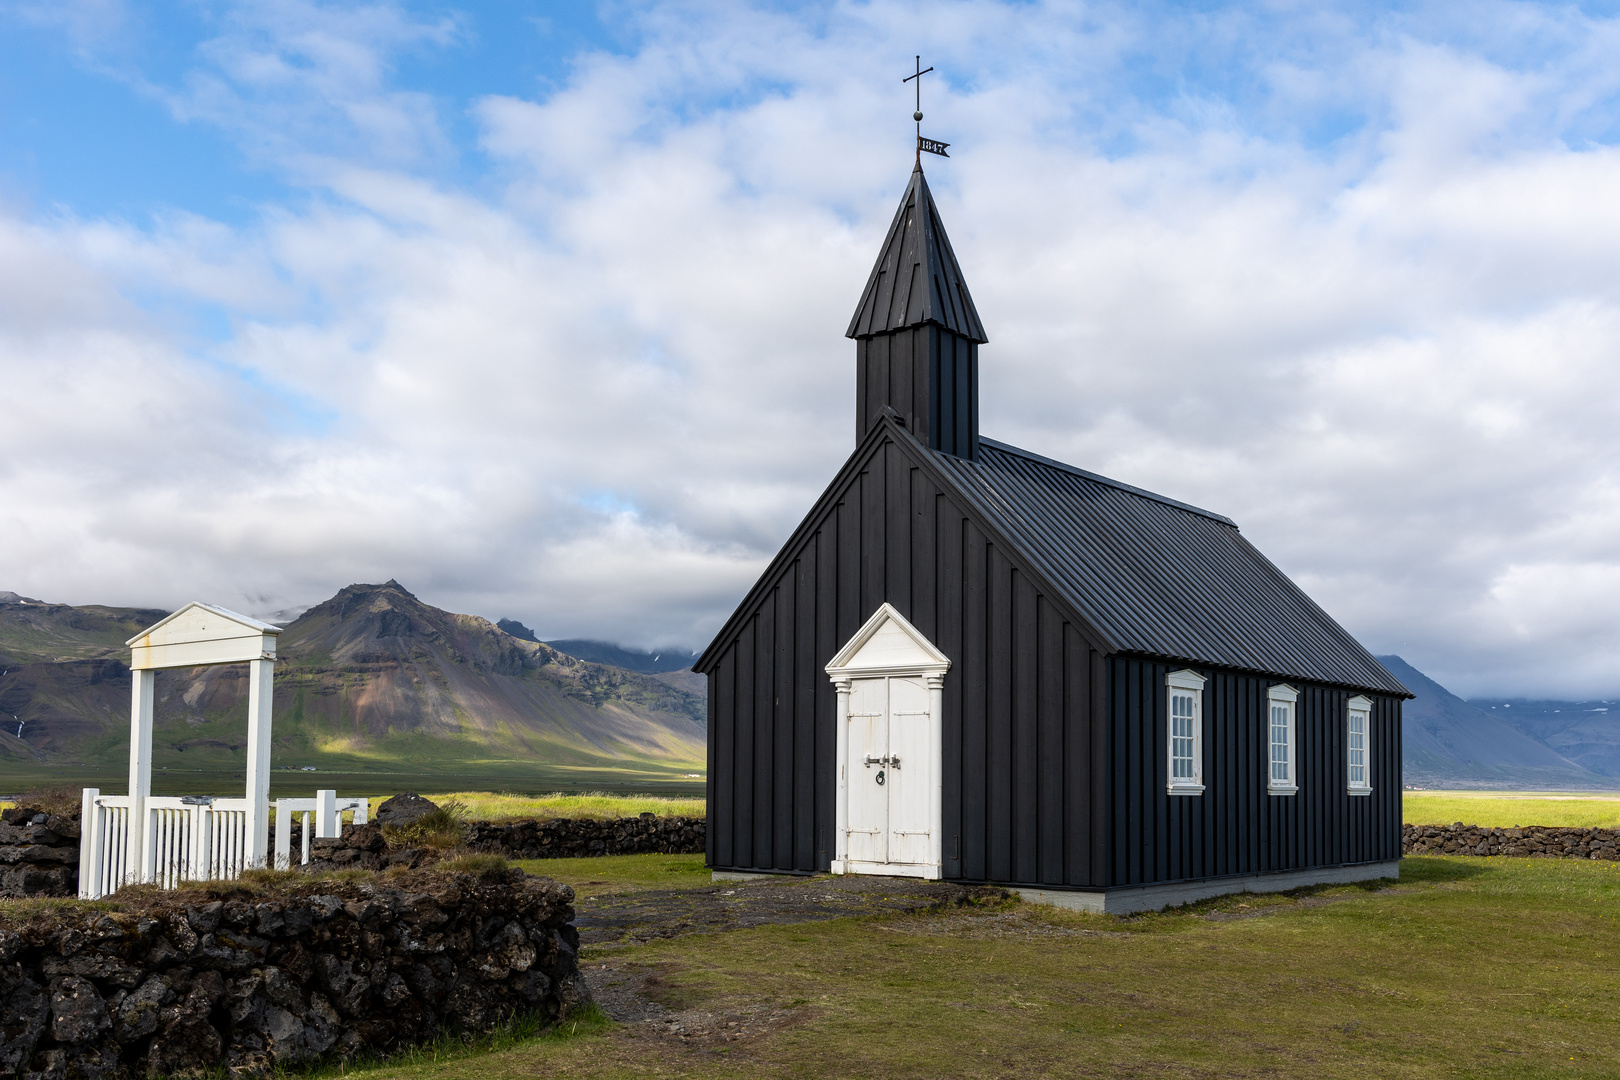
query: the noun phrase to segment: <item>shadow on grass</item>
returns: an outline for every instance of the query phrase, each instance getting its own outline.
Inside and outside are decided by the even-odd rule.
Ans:
[[[1492,873],[1493,868],[1473,859],[1443,856],[1406,856],[1401,861],[1400,880],[1404,883],[1433,883],[1461,881],[1480,877]]]
[[[392,1053],[363,1053],[345,1061],[314,1064],[300,1068],[278,1069],[275,1076],[311,1080],[360,1074],[376,1069],[446,1064],[473,1057],[502,1052],[537,1043],[561,1042],[602,1032],[613,1026],[613,1022],[593,1001],[575,1010],[563,1021],[547,1027],[537,1016],[521,1017],[485,1036],[473,1037],[446,1032],[428,1044],[398,1049]]]

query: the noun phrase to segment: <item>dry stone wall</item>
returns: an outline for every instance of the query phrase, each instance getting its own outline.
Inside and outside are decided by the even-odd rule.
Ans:
[[[471,822],[464,827],[464,845],[475,852],[499,854],[511,859],[535,859],[647,853],[703,853],[705,841],[703,818],[662,818],[648,813],[639,817],[604,821],[580,819],[547,819],[506,822]],[[414,868],[433,863],[441,854],[427,848],[390,845],[383,829],[370,825],[345,827],[342,837],[312,840],[310,870]]]
[[[542,819],[505,822],[472,822],[467,825],[466,842],[473,850],[497,853],[513,859],[580,857],[648,853],[677,854],[699,854],[705,851],[705,820],[701,818],[663,817],[646,812],[638,817],[602,821],[585,819]]]
[[[112,910],[90,903],[37,912],[27,922],[0,925],[0,1078],[109,1080],[194,1075],[258,1076],[325,1057],[347,1057],[364,1050],[384,1051],[429,1040],[444,1030],[481,1034],[522,1013],[557,1021],[588,997],[578,970],[572,889],[556,882],[503,869],[481,877],[425,871],[341,882],[313,880],[257,894],[238,887],[182,893],[127,889]]]
[[[1456,823],[1449,826],[1423,825],[1403,825],[1403,854],[1443,854],[1620,860],[1620,830],[1529,826],[1512,828],[1490,828]]]
[[[0,811],[0,897],[68,897],[77,895],[80,827],[78,815],[56,815],[39,808],[17,807]]]

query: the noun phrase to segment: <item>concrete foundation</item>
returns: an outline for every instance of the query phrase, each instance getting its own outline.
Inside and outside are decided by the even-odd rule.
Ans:
[[[783,878],[791,875],[767,873],[728,871],[717,870],[712,872],[712,881],[743,881],[760,879]]]
[[[1399,877],[1399,859],[1386,862],[1312,869],[1101,890],[1058,890],[1015,887],[1011,890],[1028,902],[1043,903],[1066,909],[1111,914],[1161,910],[1221,895],[1244,892],[1279,892],[1319,884],[1342,884]]]

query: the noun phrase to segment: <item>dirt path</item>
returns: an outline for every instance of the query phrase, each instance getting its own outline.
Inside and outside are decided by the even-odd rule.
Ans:
[[[714,933],[766,925],[792,924],[852,916],[940,911],[973,903],[1000,900],[1009,896],[1003,889],[906,878],[851,876],[847,877],[781,878],[719,883],[695,889],[639,891],[615,895],[591,896],[589,884],[577,887],[575,924],[587,949],[599,958],[605,950],[694,933]]]
[[[620,1037],[676,1043],[701,1050],[743,1041],[808,1018],[805,1008],[786,1009],[766,1003],[729,1002],[717,1008],[671,1008],[662,1003],[658,971],[617,961],[614,951],[658,939],[856,916],[945,912],[976,903],[1001,901],[1009,896],[1005,890],[915,879],[864,877],[782,878],[720,883],[695,889],[638,891],[592,897],[588,884],[577,888],[576,923],[584,947],[580,965],[596,1001],[606,1014],[626,1026]]]

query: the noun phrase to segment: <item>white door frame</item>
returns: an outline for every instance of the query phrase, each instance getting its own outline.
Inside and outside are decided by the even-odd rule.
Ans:
[[[892,606],[884,602],[825,668],[837,692],[837,772],[835,850],[831,866],[833,874],[870,873],[939,878],[942,873],[942,802],[943,682],[952,662]],[[848,858],[849,798],[850,771],[848,730],[850,693],[854,679],[888,676],[924,678],[929,694],[929,712],[934,746],[933,761],[928,765],[931,832],[931,861],[925,864],[886,864],[852,863]]]

